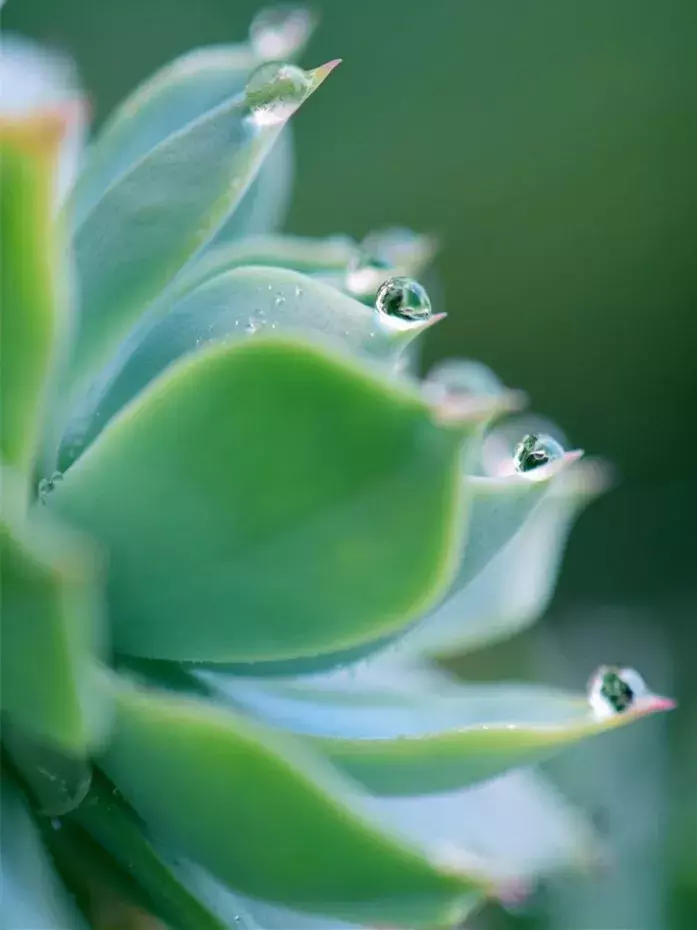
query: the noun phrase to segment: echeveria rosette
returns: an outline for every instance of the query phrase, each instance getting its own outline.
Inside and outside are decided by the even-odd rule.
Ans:
[[[2,689],[3,926],[102,926],[105,912],[136,928],[153,916],[183,930],[349,930],[360,926],[453,927],[489,898],[509,899],[547,870],[594,859],[593,832],[529,765],[577,741],[667,707],[631,669],[605,667],[586,697],[529,685],[464,685],[439,672],[432,659],[471,648],[534,621],[550,597],[565,537],[576,513],[600,488],[599,468],[529,436],[524,471],[499,441],[496,420],[522,402],[480,367],[452,365],[422,383],[403,374],[411,342],[440,317],[414,281],[434,251],[431,238],[385,229],[356,244],[346,237],[299,239],[277,233],[293,167],[287,123],[336,64],[309,71],[267,60],[299,52],[313,24],[306,12],[288,9],[262,13],[245,44],[196,50],[158,72],[120,107],[90,148],[67,200],[61,189],[82,108],[64,102],[74,94],[52,61],[34,49],[3,59],[3,77],[37,78],[0,122],[2,314],[0,557],[3,608]],[[419,307],[377,299],[395,290],[419,297]]]

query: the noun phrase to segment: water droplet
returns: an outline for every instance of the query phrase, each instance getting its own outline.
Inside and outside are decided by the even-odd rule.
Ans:
[[[262,9],[253,19],[249,32],[250,44],[255,55],[262,60],[270,61],[289,58],[299,51],[307,41],[315,25],[315,18],[307,8],[284,4]]]
[[[311,77],[296,65],[273,62],[268,62],[259,66],[250,76],[245,89],[245,98],[253,119],[258,126],[270,126],[283,122],[289,118],[301,104],[311,88]]]
[[[295,295],[297,298],[301,297],[303,292],[301,287],[298,285],[296,285],[295,290]]]
[[[249,317],[247,325],[245,327],[245,332],[249,334],[253,334],[257,331],[258,327],[257,328],[257,323],[254,317]]]
[[[615,666],[601,666],[593,676],[589,684],[588,695],[589,704],[598,718],[602,719],[626,712],[633,706],[637,698],[646,697],[650,692],[640,674],[634,668]]]
[[[397,322],[408,325],[429,320],[431,316],[431,303],[426,291],[418,282],[410,278],[402,277],[391,277],[382,283],[377,293],[375,305],[378,313],[392,322]]]
[[[45,505],[45,499],[47,495],[55,489],[56,483],[60,482],[63,478],[62,472],[55,471],[49,478],[44,478],[39,481],[37,489],[39,501]]]
[[[516,471],[524,473],[538,468],[550,462],[561,459],[564,455],[564,449],[558,442],[549,435],[532,433],[526,435],[517,445],[514,452],[514,464]]]
[[[274,303],[274,307],[280,308],[286,302],[286,298],[283,294],[279,293],[275,296]]]

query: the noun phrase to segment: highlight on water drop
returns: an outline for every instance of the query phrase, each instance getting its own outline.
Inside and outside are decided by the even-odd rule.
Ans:
[[[515,470],[520,473],[524,473],[532,471],[551,462],[561,459],[564,455],[564,450],[560,443],[552,437],[546,434],[531,433],[526,435],[516,446],[513,457]]]
[[[432,313],[431,303],[427,293],[423,286],[413,279],[405,277],[390,277],[380,285],[376,297],[375,306],[378,313],[381,317],[392,324],[399,324],[407,326],[417,323],[422,323],[431,319]]]
[[[266,61],[287,59],[298,53],[308,40],[316,24],[316,18],[308,8],[291,4],[279,4],[261,10],[252,21],[249,31],[249,38],[252,49],[257,58]]]

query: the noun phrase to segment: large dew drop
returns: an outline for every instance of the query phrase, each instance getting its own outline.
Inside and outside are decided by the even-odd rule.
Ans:
[[[423,286],[413,279],[404,277],[391,277],[382,283],[377,293],[375,305],[379,315],[392,323],[398,323],[406,326],[416,323],[422,323],[430,319],[432,313],[430,300]]]
[[[288,4],[279,5],[263,9],[258,13],[252,22],[249,32],[250,43],[255,54],[260,60],[269,61],[286,59],[296,54],[306,43],[315,25],[315,18],[307,8]]]
[[[311,89],[311,77],[300,68],[294,65],[275,62],[268,62],[261,65],[251,74],[245,89],[245,99],[255,123],[260,126],[269,126],[284,122],[297,110]]]
[[[564,455],[564,450],[560,443],[550,436],[545,434],[527,434],[517,445],[514,452],[514,461],[515,471],[524,473],[531,471],[549,463],[561,459]]]
[[[629,667],[609,666],[602,666],[591,678],[588,695],[589,703],[598,718],[602,719],[626,712],[634,705],[637,699],[649,696],[650,692],[641,675],[634,669]]]

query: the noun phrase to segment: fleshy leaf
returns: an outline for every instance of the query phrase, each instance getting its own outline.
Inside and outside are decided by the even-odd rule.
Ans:
[[[491,410],[482,409],[457,424],[439,425],[436,412],[416,391],[397,385],[316,346],[270,337],[208,348],[176,364],[118,416],[67,473],[50,497],[51,505],[106,546],[110,559],[109,594],[116,650],[152,658],[221,662],[268,661],[349,649],[401,630],[438,599],[451,577],[459,552],[461,515],[466,510],[458,469],[461,444],[474,437]]]
[[[53,363],[61,311],[60,281],[57,267],[59,230],[53,219],[58,155],[69,117],[68,113],[52,112],[27,118],[0,118],[0,296],[2,343],[2,361],[0,383],[0,455],[5,464],[13,466],[28,480],[36,457],[49,377]]]
[[[39,833],[20,790],[4,768],[0,780],[0,817],[2,824],[0,835],[0,885],[2,892],[2,908],[0,914],[0,927],[4,930],[16,930],[30,927],[34,930],[55,930],[60,927],[81,930],[84,926],[66,891],[61,885],[42,845]]]
[[[56,748],[74,754],[81,754],[102,734],[106,721],[106,698],[100,685],[96,662],[102,647],[102,606],[99,561],[89,544],[45,517],[27,522],[20,516],[12,517],[12,503],[16,498],[10,474],[2,473],[3,516],[0,520],[0,593],[3,614],[0,687],[2,710],[15,725]]]
[[[257,118],[254,101],[260,94],[259,90],[228,98],[164,139],[117,178],[79,224],[75,234],[75,255],[81,283],[81,321],[72,369],[74,391],[86,384],[132,329],[155,298],[189,260],[214,236],[227,216],[240,201],[257,174],[264,159],[291,114],[317,88],[333,67],[334,63],[303,73],[303,84],[274,120]],[[268,83],[264,101],[274,99]]]
[[[604,487],[606,479],[598,463],[583,461],[568,469],[548,488],[539,505],[532,510],[516,533],[472,580],[406,633],[400,644],[400,652],[434,656],[442,656],[461,653],[512,635],[535,621],[545,611],[553,592],[567,536],[577,515]]]
[[[563,471],[580,457],[580,452],[568,452],[561,460],[553,462],[526,474],[515,474],[502,477],[467,476],[466,480],[472,495],[472,502],[467,539],[460,566],[448,597],[463,589],[475,577],[521,528],[531,513],[540,505],[553,481],[562,475]]]
[[[247,339],[261,332],[293,333],[326,336],[357,353],[390,360],[396,359],[409,342],[430,325],[428,320],[407,330],[386,330],[374,310],[328,286],[296,272],[280,268],[244,267],[213,277],[188,293],[139,339],[129,340],[114,365],[115,374],[106,373],[103,387],[96,385],[76,412],[64,438],[59,461],[61,469],[67,468],[94,439],[114,415],[172,362],[204,345],[223,341]]]
[[[374,826],[343,799],[348,787],[311,755],[307,755],[295,745],[237,715],[200,702],[120,686],[117,695],[117,726],[102,762],[108,774],[146,824],[148,828],[243,894],[348,920],[420,926],[457,921],[469,899],[488,890],[487,880],[469,869],[442,869],[413,848]]]
[[[63,815],[77,807],[85,798],[91,783],[91,765],[84,755],[69,754],[47,743],[32,738],[7,721],[3,728],[3,743],[15,767],[30,790],[42,814],[52,817]]]
[[[159,916],[181,930],[226,930],[228,923],[224,923],[195,896],[178,877],[145,834],[138,819],[99,776],[93,782],[89,793],[80,807],[70,815],[71,821],[80,825],[137,883],[154,905]]]
[[[496,775],[513,767],[536,763],[583,739],[627,723],[663,707],[652,699],[640,701],[627,713],[601,718],[594,713],[584,696],[531,685],[459,685],[431,674],[425,681],[415,678],[410,669],[393,664],[392,675],[401,685],[373,690],[357,681],[342,689],[309,683],[267,683],[229,678],[216,673],[201,673],[201,677],[235,706],[248,710],[273,725],[310,738],[313,747],[376,794],[405,795],[450,791]]]

